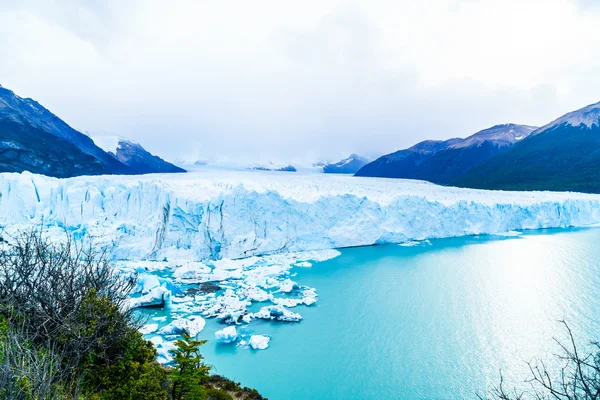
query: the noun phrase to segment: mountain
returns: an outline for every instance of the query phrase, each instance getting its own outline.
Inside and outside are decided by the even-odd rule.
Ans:
[[[33,99],[22,98],[10,90],[0,86],[0,172],[18,172],[27,171],[61,178],[82,175],[117,174],[138,174],[140,170],[134,161],[131,167],[122,162],[114,155],[109,154],[95,144],[91,138],[76,130]],[[153,165],[158,169],[146,168],[144,172],[163,172],[163,167],[159,167],[160,163],[147,163],[147,166]]]
[[[511,124],[502,124],[480,131],[464,139],[455,138],[444,141],[424,141],[408,149],[399,151],[382,157],[367,165],[357,172],[357,176],[372,176],[426,180],[436,183],[445,184],[486,161],[502,150],[529,136],[536,128],[531,126]]]
[[[93,175],[111,173],[126,173],[127,167],[97,147],[89,137],[73,129],[48,110],[34,100],[20,97],[10,90],[0,86],[0,171],[9,172],[20,172],[26,170],[31,172],[44,174],[60,177],[66,177],[78,175]]]
[[[159,157],[152,154],[147,151],[139,144],[130,140],[114,136],[100,136],[92,138],[95,144],[101,148],[107,153],[123,164],[129,167],[129,173],[135,174],[156,173],[169,173],[186,172],[185,170],[170,163],[165,161]]]
[[[528,137],[505,151],[499,153],[478,167],[452,180],[449,184],[477,188],[512,190],[543,190],[576,191],[600,193],[600,102],[567,114],[536,130]]]
[[[444,141],[427,140],[419,143],[407,149],[401,150],[395,152],[381,157],[362,167],[355,176],[377,177],[400,178],[415,179],[420,165],[425,161],[440,151],[447,148],[451,145],[456,143],[462,139],[455,138]]]
[[[370,160],[364,157],[360,156],[356,154],[352,154],[347,158],[342,160],[336,163],[322,163],[323,171],[325,173],[350,174],[354,174],[370,161]]]

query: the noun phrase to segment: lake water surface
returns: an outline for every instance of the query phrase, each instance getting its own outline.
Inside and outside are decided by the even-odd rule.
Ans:
[[[255,388],[271,400],[329,399],[443,399],[474,398],[492,383],[497,383],[500,368],[508,381],[519,384],[528,377],[526,362],[537,356],[550,361],[557,350],[553,337],[564,338],[565,332],[557,320],[566,319],[582,343],[600,338],[600,228],[538,231],[517,237],[471,237],[437,240],[411,247],[392,245],[344,249],[339,257],[305,268],[295,268],[296,280],[317,289],[320,299],[315,305],[298,309],[305,319],[299,323],[252,322],[255,333],[273,335],[269,349],[258,351],[215,343],[214,332],[224,326],[211,319],[199,336],[210,341],[202,348],[207,361],[217,372]]]

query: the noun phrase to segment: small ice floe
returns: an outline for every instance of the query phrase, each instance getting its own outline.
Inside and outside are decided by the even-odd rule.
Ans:
[[[249,344],[253,349],[258,350],[263,350],[268,348],[270,339],[268,336],[260,335],[252,335],[249,340]]]
[[[194,300],[194,298],[190,296],[180,296],[182,297],[177,296],[173,296],[171,299],[171,302],[176,304],[189,303],[193,302]]]
[[[265,291],[255,286],[250,286],[242,289],[238,292],[240,296],[244,297],[248,300],[255,302],[264,302],[270,300],[270,294]]]
[[[175,350],[176,346],[171,342],[166,342],[164,341],[157,345],[156,346],[156,350],[158,355],[157,360],[160,364],[170,364],[173,360],[172,354],[170,352],[171,350]]]
[[[197,336],[200,331],[202,331],[205,325],[205,321],[202,317],[198,316],[190,316],[192,317],[176,319],[169,324],[161,328],[158,333],[162,335],[180,335],[184,333],[188,335],[193,338]]]
[[[289,279],[285,279],[281,284],[279,289],[281,292],[288,293],[298,286],[296,282],[294,282]]]
[[[192,280],[192,281],[204,279],[206,275],[210,274],[211,270],[208,266],[201,262],[189,262],[184,265],[176,267],[172,275],[174,279],[181,280]]]
[[[250,257],[241,259],[233,260],[225,258],[219,260],[213,261],[213,266],[214,264],[215,269],[224,270],[235,270],[247,268],[253,265],[262,260],[258,257],[254,256]]]
[[[272,303],[276,305],[279,305],[290,308],[295,307],[304,303],[303,299],[283,298],[272,298]]]
[[[510,237],[517,237],[523,235],[523,233],[518,231],[508,231],[506,232],[497,234],[497,236]]]
[[[154,275],[148,274],[142,274],[138,275],[137,284],[133,292],[138,293],[146,294],[156,287],[161,286],[158,277]]]
[[[210,299],[202,312],[204,316],[208,318],[215,317],[226,322],[233,323],[238,323],[241,318],[247,313],[247,307],[252,303],[249,301],[240,299],[233,290],[227,289],[223,295],[221,296]]]
[[[318,297],[315,289],[313,288],[308,288],[303,291],[303,303],[308,306],[312,305],[318,301]]]
[[[158,330],[158,324],[152,323],[153,324],[149,324],[145,325],[139,329],[139,332],[143,334],[143,335],[155,332]]]
[[[295,267],[300,267],[307,268],[312,267],[312,264],[310,262],[306,261],[302,261],[294,264]]]
[[[237,334],[236,328],[234,326],[230,326],[215,332],[215,338],[217,342],[217,343],[226,344],[232,343],[236,341],[238,335]]]
[[[157,317],[153,317],[152,320],[160,322],[162,322],[166,321],[167,317],[165,316],[161,316]]]
[[[170,290],[163,286],[159,286],[154,288],[144,295],[140,297],[134,298],[129,298],[129,308],[155,307],[163,307],[167,305],[170,299],[171,294]]]
[[[157,346],[163,343],[163,338],[160,336],[155,336],[149,339],[149,341],[155,346]]]
[[[417,246],[421,244],[421,242],[417,241],[405,241],[407,242],[400,243],[397,245],[404,247],[412,247]]]
[[[297,322],[302,320],[303,318],[300,314],[292,312],[281,305],[276,305],[272,306],[266,306],[261,308],[259,312],[253,314],[254,318],[274,320],[285,322]]]

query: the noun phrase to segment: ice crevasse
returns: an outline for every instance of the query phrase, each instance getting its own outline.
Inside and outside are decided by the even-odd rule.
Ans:
[[[600,222],[600,196],[579,193],[486,191],[443,187],[417,181],[321,175],[294,175],[277,173],[209,171],[176,175],[104,176],[59,179],[26,173],[0,173],[0,226],[6,229],[20,228],[42,223],[52,229],[67,230],[76,236],[91,235],[98,240],[113,246],[115,259],[169,260],[174,259],[197,260],[246,257],[291,251],[315,250],[477,234],[490,234],[527,229],[592,225]]]

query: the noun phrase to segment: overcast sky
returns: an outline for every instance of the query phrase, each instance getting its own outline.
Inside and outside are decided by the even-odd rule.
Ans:
[[[600,0],[497,0],[317,1],[85,0],[0,0],[0,83],[23,97],[32,97],[77,129],[128,137],[170,160],[193,159],[288,162],[340,158],[352,152],[375,155],[401,149],[422,140],[465,136],[498,123],[543,124],[569,111],[600,101]]]

